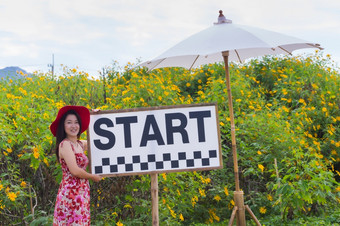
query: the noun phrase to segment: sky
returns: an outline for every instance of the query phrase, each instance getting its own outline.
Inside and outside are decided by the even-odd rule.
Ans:
[[[96,77],[103,68],[116,62],[119,66],[123,67],[129,62],[134,64],[152,59],[187,37],[213,25],[217,20],[219,9],[223,10],[225,16],[236,24],[252,26],[287,34],[314,43],[318,43],[324,48],[323,55],[330,54],[332,60],[340,66],[340,0],[217,0],[88,0],[0,0],[0,69],[10,66],[19,66],[28,72],[39,71],[44,73],[51,70],[52,55],[54,55],[55,74],[61,74],[64,66],[84,71]],[[314,53],[315,49],[303,50],[308,53]]]

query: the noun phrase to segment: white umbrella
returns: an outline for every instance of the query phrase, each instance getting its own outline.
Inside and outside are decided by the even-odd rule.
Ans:
[[[229,60],[241,62],[247,58],[272,54],[291,54],[294,50],[306,48],[315,48],[322,49],[319,44],[308,42],[304,40],[279,33],[253,27],[233,24],[229,19],[227,21],[220,10],[219,23],[193,35],[174,46],[159,56],[150,61],[144,62],[136,66],[146,67],[150,70],[165,67],[184,67],[190,69],[201,65],[223,61],[225,61],[226,79],[231,128],[231,134],[236,190],[234,193],[235,205],[231,218],[230,225],[232,224],[234,217],[237,211],[238,225],[245,225],[245,207],[258,225],[260,224],[257,220],[255,216],[248,207],[244,205],[243,196],[243,191],[240,190],[236,145],[235,129],[233,108],[230,81],[228,65]]]
[[[191,68],[206,64],[218,62],[224,60],[221,52],[225,51],[229,51],[229,60],[241,62],[248,58],[272,54],[290,54],[295,50],[305,48],[319,48],[321,49],[319,44],[311,43],[304,40],[275,32],[248,26],[232,24],[233,23],[222,23],[210,27],[187,38],[152,60],[145,62],[137,66],[145,66],[150,70],[165,67],[183,67],[191,69]]]

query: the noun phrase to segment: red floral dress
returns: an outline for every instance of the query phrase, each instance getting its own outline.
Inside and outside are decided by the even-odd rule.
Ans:
[[[53,225],[55,226],[66,225],[64,226],[75,225],[90,225],[90,189],[88,180],[75,177],[71,174],[68,168],[64,159],[61,159],[60,161],[62,168],[63,175],[61,183],[58,192],[56,200]],[[84,153],[76,153],[73,145],[70,141],[72,149],[75,154],[77,165],[85,171],[89,161],[87,157]],[[84,150],[82,141],[78,141],[78,142]],[[60,144],[62,148],[63,142],[69,141],[65,139],[65,140]]]

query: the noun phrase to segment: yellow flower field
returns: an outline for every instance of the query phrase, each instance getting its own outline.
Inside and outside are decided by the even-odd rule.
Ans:
[[[64,68],[64,73],[54,77],[48,73],[37,73],[30,75],[20,75],[15,79],[4,79],[0,81],[0,175],[0,221],[6,223],[30,223],[38,219],[50,222],[53,217],[53,205],[61,176],[61,170],[54,153],[55,141],[48,128],[59,108],[65,105],[82,105],[90,109],[124,109],[142,107],[216,102],[218,106],[224,169],[210,171],[160,174],[158,178],[159,188],[159,218],[168,225],[193,225],[197,224],[224,225],[228,223],[234,205],[233,192],[235,188],[231,149],[230,122],[223,64],[206,65],[190,71],[179,68],[158,69],[148,72],[141,68],[132,69],[133,65],[129,64],[119,70],[115,64],[108,69],[108,74],[95,78],[76,68]],[[339,186],[340,178],[340,83],[339,70],[333,65],[329,57],[324,58],[320,53],[308,56],[255,59],[245,64],[230,64],[231,78],[241,185],[246,203],[260,220],[268,225],[277,224],[276,218],[286,221],[308,217],[324,218],[328,222],[336,224],[336,216],[340,216],[339,204],[340,196]],[[146,175],[115,178],[107,178],[91,187],[92,202],[91,206],[92,222],[105,225],[147,225],[151,223],[150,177]],[[31,213],[34,205],[34,219]]]

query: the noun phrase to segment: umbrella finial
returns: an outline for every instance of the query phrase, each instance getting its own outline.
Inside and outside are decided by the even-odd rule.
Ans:
[[[224,15],[223,16],[223,11],[221,10],[219,10],[218,22],[213,24],[215,24],[215,25],[219,24],[228,23],[232,23],[232,20],[226,19]]]

